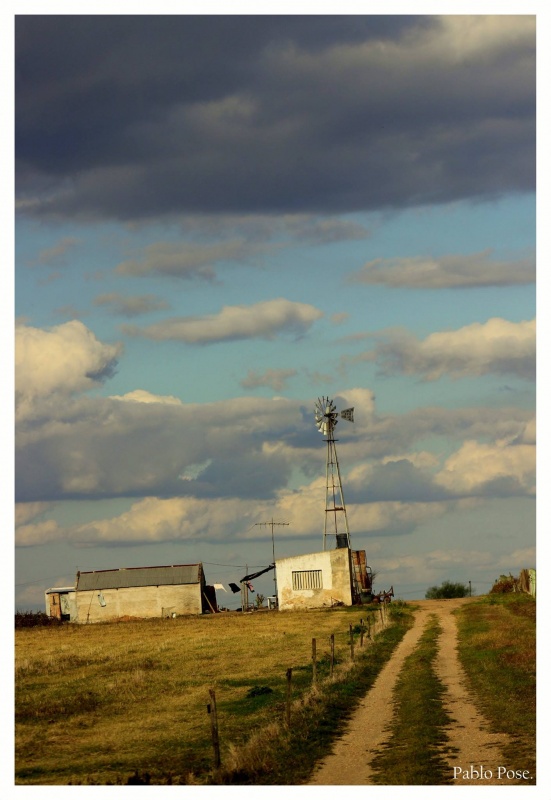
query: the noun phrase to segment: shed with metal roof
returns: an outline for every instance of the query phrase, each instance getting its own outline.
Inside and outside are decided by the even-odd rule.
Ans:
[[[144,618],[157,617],[172,617],[189,614],[200,614],[216,610],[215,592],[207,588],[202,563],[194,564],[126,568],[77,573],[76,588],[76,621],[82,623],[103,621],[126,617]]]

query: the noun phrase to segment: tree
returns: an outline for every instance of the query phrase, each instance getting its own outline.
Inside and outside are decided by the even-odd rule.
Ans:
[[[439,587],[435,586],[429,588],[425,595],[425,599],[441,599],[460,598],[468,596],[470,592],[469,586],[462,583],[453,583],[449,581],[444,581]]]
[[[255,601],[257,608],[261,608],[264,602],[265,598],[266,597],[262,594],[257,594]]]

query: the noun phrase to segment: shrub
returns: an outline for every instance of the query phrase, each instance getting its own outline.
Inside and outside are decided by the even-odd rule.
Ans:
[[[462,583],[453,583],[449,581],[444,581],[439,587],[435,586],[429,588],[425,595],[425,599],[440,599],[461,598],[469,595],[469,586]]]
[[[510,574],[508,576],[502,575],[494,583],[490,591],[490,594],[502,594],[519,591],[518,580]]]
[[[24,611],[17,610],[15,614],[15,628],[21,628],[41,626],[53,626],[62,624],[61,620],[53,617],[49,617],[46,613],[42,612]]]

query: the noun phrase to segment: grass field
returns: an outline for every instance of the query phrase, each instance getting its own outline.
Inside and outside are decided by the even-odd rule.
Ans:
[[[512,737],[513,744],[504,754],[507,762],[536,776],[536,601],[528,594],[512,593],[508,594],[490,594],[462,608],[458,615],[459,641],[459,655],[467,674],[470,685],[494,731],[506,733]]]
[[[350,666],[349,626],[359,631],[360,619],[379,618],[379,610],[363,607],[309,612],[226,614],[189,618],[24,629],[16,631],[16,783],[21,784],[126,784],[130,776],[153,783],[205,782],[212,771],[213,755],[207,704],[209,687],[216,690],[222,763],[235,763],[244,783],[249,782],[238,751],[259,731],[284,719],[287,668],[292,667],[294,702],[312,687],[312,638],[316,637],[319,681],[329,674],[329,635],[335,634],[336,673],[340,671],[344,695],[349,693],[348,704],[333,691],[334,706],[343,716],[356,699],[358,688],[344,673]],[[371,681],[409,624],[405,613],[401,625],[385,632],[372,656]],[[356,633],[356,659],[362,661],[358,637]],[[226,770],[224,782],[233,782],[231,771]],[[338,712],[331,729],[338,729]],[[294,768],[304,772],[304,763]],[[313,707],[321,703],[314,696]]]
[[[364,648],[359,647],[360,620],[379,619],[379,608],[360,607],[306,612],[262,612],[88,625],[16,629],[16,784],[117,784],[136,783],[299,784],[307,781],[316,760],[326,754],[357,702],[367,691],[412,622],[412,604],[391,603],[392,623]],[[496,732],[508,733],[514,742],[504,760],[535,775],[535,601],[528,595],[490,595],[469,603],[458,612],[459,652],[476,702]],[[391,744],[375,763],[378,782],[386,784],[445,783],[437,750],[445,741],[446,718],[441,709],[441,689],[433,670],[439,627],[430,625],[398,678]],[[210,687],[216,690],[222,769],[213,772],[213,753],[207,705]],[[285,726],[286,670],[292,668],[293,703],[291,725]],[[335,634],[335,680],[328,680],[330,634]],[[318,689],[312,688],[312,640],[317,638]],[[350,661],[349,626],[355,633],[355,661]],[[412,765],[416,774],[403,774],[404,764]]]

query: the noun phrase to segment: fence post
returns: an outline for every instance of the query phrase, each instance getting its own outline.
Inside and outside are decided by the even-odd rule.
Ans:
[[[362,618],[360,621],[360,647],[363,647],[364,633],[364,622]]]
[[[384,615],[383,602],[382,604],[381,602],[379,611],[380,609],[381,626],[384,627]]]
[[[292,672],[292,668],[288,668],[286,672],[287,683],[286,702],[286,722],[287,726],[290,726],[290,717],[291,695]]]
[[[333,677],[334,663],[335,640],[334,634],[331,634],[330,639],[330,677]]]
[[[351,660],[354,661],[354,642],[352,626],[350,623],[349,628],[350,638],[350,642]]]
[[[314,687],[317,682],[317,674],[316,651],[316,638],[312,638],[312,680]]]
[[[207,710],[209,714],[211,726],[211,732],[214,755],[214,764],[215,768],[219,768],[221,763],[219,737],[217,715],[216,700],[215,691],[211,688],[209,692],[211,699],[211,703],[207,704]]]
[[[371,614],[367,619],[367,631],[368,639],[371,639]]]

